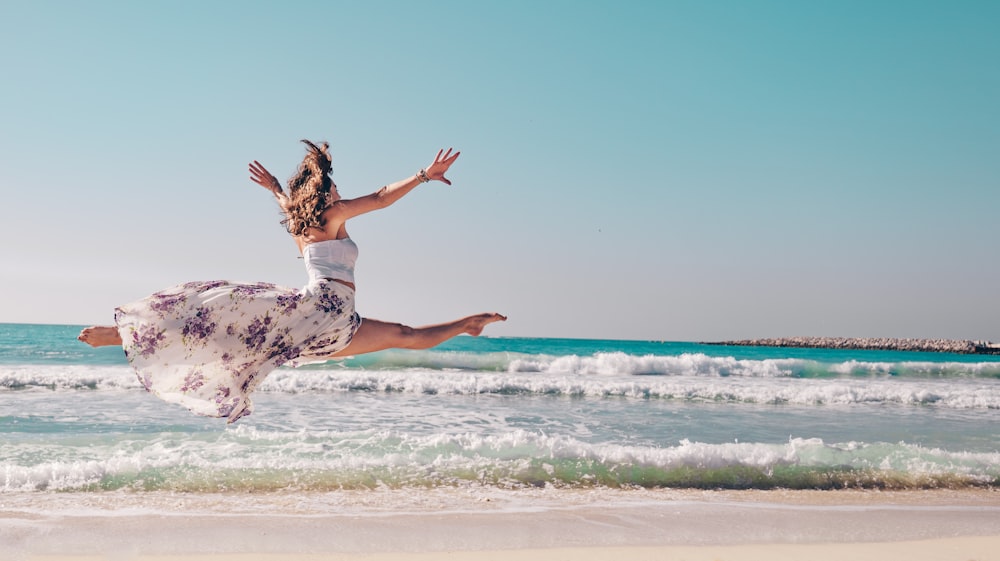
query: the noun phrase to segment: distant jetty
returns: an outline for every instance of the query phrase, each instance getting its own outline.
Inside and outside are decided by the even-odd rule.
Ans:
[[[970,354],[1000,355],[1000,345],[985,341],[930,339],[868,338],[808,337],[792,337],[790,338],[768,338],[704,343],[712,345],[787,347],[810,348],[876,350],[931,352]]]

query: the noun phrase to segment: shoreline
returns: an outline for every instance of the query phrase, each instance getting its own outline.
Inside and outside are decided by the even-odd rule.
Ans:
[[[710,342],[705,342],[701,344],[721,346],[754,346],[859,350],[871,350],[948,353],[963,354],[1000,355],[1000,344],[984,341],[937,339],[889,338],[804,337],[790,337],[788,338],[765,338]]]
[[[392,560],[413,561],[446,557],[455,560],[658,559],[883,559],[889,551],[898,559],[1000,559],[1000,492],[993,490],[877,491],[779,491],[610,490],[576,491],[546,489],[508,490],[427,489],[418,490],[317,493],[227,494],[134,493],[9,493],[0,496],[0,551],[15,561],[81,561],[95,559],[242,561],[299,558],[319,561]]]
[[[669,546],[571,547],[445,551],[439,552],[407,552],[364,554],[321,553],[285,554],[266,553],[157,555],[131,554],[109,556],[73,555],[46,555],[25,557],[22,561],[107,561],[111,559],[126,559],[130,561],[286,561],[290,559],[301,561],[438,561],[442,559],[453,561],[607,561],[613,559],[627,559],[631,561],[663,561],[667,560],[700,561],[844,561],[884,561],[888,559],[905,559],[909,561],[1000,561],[1000,538],[993,536],[967,537],[880,543],[788,544],[756,544],[736,546]]]

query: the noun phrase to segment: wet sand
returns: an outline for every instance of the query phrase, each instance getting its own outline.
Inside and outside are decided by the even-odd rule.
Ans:
[[[166,493],[50,494],[8,494],[0,497],[0,551],[4,560],[89,561],[93,559],[220,561],[269,561],[278,559],[415,561],[428,559],[485,560],[711,559],[716,560],[785,559],[871,559],[1000,560],[1000,492],[989,490],[884,492],[863,491],[567,491],[493,491],[487,494],[435,490],[346,493],[247,495],[187,495]]]

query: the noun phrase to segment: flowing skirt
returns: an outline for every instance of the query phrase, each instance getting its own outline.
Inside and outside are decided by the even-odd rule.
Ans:
[[[166,401],[183,405],[197,414],[228,418],[229,424],[253,411],[250,393],[268,374],[280,365],[315,362],[346,347],[360,324],[360,319],[354,308],[354,289],[333,281],[312,282],[300,290],[264,283],[235,283],[227,281],[187,282],[116,309],[115,319],[127,358],[145,389]]]

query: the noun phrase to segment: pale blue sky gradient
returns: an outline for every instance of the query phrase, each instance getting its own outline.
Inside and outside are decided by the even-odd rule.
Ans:
[[[450,175],[455,185],[425,184],[393,208],[352,221],[349,230],[360,246],[358,307],[362,315],[418,325],[481,311],[498,311],[511,316],[492,335],[699,341],[749,337],[807,335],[1000,339],[1000,39],[1000,2],[843,1],[245,2],[57,2],[44,0],[0,3],[0,186],[4,200],[0,207],[0,322],[110,323],[114,307],[175,283],[220,278],[302,285],[305,271],[267,193],[248,180],[247,162],[258,159],[284,181],[303,155],[300,137],[331,142],[335,179],[346,197],[364,194],[425,167],[440,146],[463,151]]]

